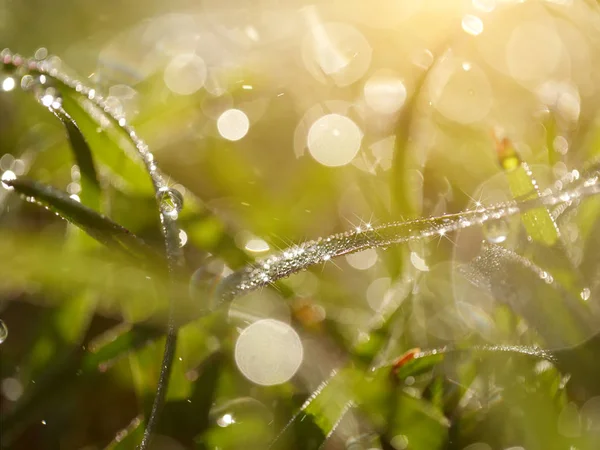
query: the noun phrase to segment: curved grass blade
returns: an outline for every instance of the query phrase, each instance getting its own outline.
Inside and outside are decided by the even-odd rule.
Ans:
[[[71,198],[65,193],[50,186],[31,180],[21,178],[3,182],[28,199],[37,203],[53,212],[82,229],[92,237],[108,247],[120,250],[130,256],[141,257],[153,255],[157,257],[154,251],[144,241],[113,221]]]
[[[295,436],[302,435],[307,448],[317,450],[330,437],[343,417],[354,404],[356,388],[363,375],[357,371],[350,369],[344,369],[338,372],[334,371],[328,379],[321,383],[301,407],[270,445],[269,449],[277,449],[284,448],[290,441],[294,442]]]
[[[552,353],[541,348],[524,346],[492,345],[482,345],[462,348],[456,347],[446,347],[435,349],[422,351],[418,349],[411,350],[395,360],[387,363],[381,367],[387,366],[391,368],[393,374],[400,379],[405,379],[410,376],[417,376],[430,371],[436,366],[444,362],[448,357],[463,354],[480,354],[491,353],[495,354],[520,355],[544,360],[554,363],[557,361]]]
[[[107,130],[103,128],[98,130],[99,126],[97,122],[82,105],[78,94],[67,88],[61,90],[63,107],[75,121],[84,136],[88,136],[90,145],[98,162],[110,170],[112,177],[118,181],[119,186],[123,187],[128,192],[138,194],[152,194],[152,189],[148,179],[148,175],[143,165],[133,158],[122,149],[117,138]],[[95,108],[90,103],[89,108]],[[100,115],[99,110],[95,114]]]
[[[217,293],[217,302],[229,301],[236,296],[262,287],[319,263],[325,263],[333,258],[371,248],[379,248],[432,237],[442,237],[449,233],[457,230],[481,225],[487,222],[504,218],[532,210],[571,202],[575,199],[594,195],[600,192],[600,187],[595,176],[593,182],[562,191],[537,197],[503,203],[485,208],[483,207],[454,214],[449,214],[437,217],[392,223],[376,227],[367,224],[354,230],[294,246],[234,273],[224,280]]]
[[[63,108],[48,108],[64,125],[75,159],[80,171],[81,179],[80,181],[82,190],[80,196],[82,203],[92,209],[100,210],[101,204],[101,189],[96,169],[90,148],[86,140],[77,124]]]

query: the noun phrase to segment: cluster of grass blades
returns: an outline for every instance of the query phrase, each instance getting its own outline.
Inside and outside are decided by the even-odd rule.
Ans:
[[[62,359],[54,371],[44,373],[42,361],[31,373],[43,373],[2,419],[4,439],[8,444],[68,387],[72,388],[81,379],[109,369],[126,355],[139,351],[133,365],[156,358],[157,343],[165,346],[160,364],[147,364],[133,376],[144,400],[144,412],[119,433],[108,448],[149,448],[156,433],[171,435],[198,448],[213,448],[212,442],[226,442],[227,423],[210,428],[218,412],[212,407],[221,378],[230,362],[223,347],[206,348],[201,345],[209,334],[226,341],[227,331],[221,312],[225,305],[254,290],[278,285],[283,278],[350,253],[422,241],[473,228],[491,226],[519,216],[531,241],[545,252],[561,252],[558,219],[600,191],[600,165],[593,161],[553,189],[540,193],[530,168],[505,141],[497,153],[515,200],[489,206],[479,205],[459,213],[379,225],[363,224],[349,231],[292,246],[261,260],[248,263],[221,280],[195,280],[195,289],[188,290],[190,278],[181,248],[178,222],[184,214],[182,195],[167,183],[148,147],[125,118],[114,112],[101,96],[81,82],[64,74],[51,60],[26,59],[5,49],[0,55],[3,72],[14,78],[63,124],[81,177],[81,192],[77,198],[44,183],[12,174],[2,178],[3,186],[63,218],[83,233],[74,233],[65,247],[41,240],[33,248],[15,238],[0,241],[3,255],[20,255],[3,276],[16,286],[30,276],[42,284],[57,284],[58,273],[43,261],[51,259],[72,277],[66,300],[54,318],[57,324],[76,316],[78,323],[70,323],[53,352]],[[555,398],[564,403],[563,375],[570,374],[577,395],[587,400],[600,392],[594,380],[598,373],[596,337],[590,338],[589,310],[578,300],[583,289],[562,272],[550,275],[534,257],[526,258],[494,243],[486,243],[477,259],[462,267],[462,277],[491,294],[534,327],[550,350],[529,346],[458,345],[423,351],[417,349],[395,359],[386,349],[402,319],[399,308],[382,309],[368,334],[348,352],[357,358],[339,368],[317,388],[289,420],[269,419],[282,428],[271,436],[269,448],[320,448],[333,438],[344,439],[345,448],[442,448],[446,442],[461,442],[473,413],[471,386],[482,372],[494,370],[496,384],[505,386],[505,396],[517,402],[523,393],[510,379],[512,370],[538,377],[527,382],[553,394],[549,407],[556,409]],[[161,240],[149,242],[103,214],[105,193],[97,165],[107,166],[135,191],[147,193],[151,185]],[[100,288],[115,270],[128,273],[103,290],[104,295],[155,297],[162,306],[153,315],[110,330],[82,350],[72,345],[82,340],[94,310]],[[185,337],[205,353],[195,370],[195,378],[169,399],[170,381],[180,333],[195,334],[184,325],[202,320],[202,336]],[[491,392],[488,398],[474,402],[492,416],[506,412]],[[552,419],[548,415],[532,421],[533,433],[542,433]],[[239,433],[252,437],[253,421],[262,413],[254,411]],[[560,448],[568,442],[540,437],[541,448]],[[86,134],[96,130],[98,120],[105,126],[94,147]],[[44,347],[32,351],[32,359],[44,361]],[[533,292],[546,298],[543,305],[532,305]],[[236,403],[233,408],[254,408],[250,399]],[[582,449],[598,436],[578,438]],[[73,252],[83,253],[74,265],[70,256]],[[145,371],[150,366],[159,372],[158,378]],[[286,390],[270,393],[285,399]],[[147,397],[154,386],[156,390],[152,400]],[[523,287],[531,294],[524,300]]]

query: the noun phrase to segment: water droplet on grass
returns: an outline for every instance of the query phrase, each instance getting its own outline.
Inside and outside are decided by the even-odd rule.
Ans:
[[[2,187],[6,189],[7,190],[12,190],[14,189],[3,181],[9,181],[16,180],[16,175],[13,171],[9,170],[6,170],[2,175],[0,178],[2,182]]]
[[[590,289],[586,287],[587,288],[582,289],[581,294],[580,292],[581,299],[585,301],[589,300],[591,293]]]
[[[162,187],[159,191],[157,196],[162,210],[165,214],[174,219],[177,218],[179,213],[183,207],[183,195],[177,190],[172,188],[166,187]]]
[[[499,244],[506,241],[509,231],[509,225],[507,221],[500,219],[486,222],[483,226],[483,231],[484,235],[488,242],[495,244]]]

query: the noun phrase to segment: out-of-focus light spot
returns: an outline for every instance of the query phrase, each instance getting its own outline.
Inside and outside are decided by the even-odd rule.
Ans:
[[[474,15],[468,14],[463,17],[461,24],[463,30],[467,33],[471,35],[476,36],[482,33],[484,28],[482,20],[478,17]]]
[[[465,61],[465,62],[462,63],[462,67],[464,71],[468,71],[471,70],[471,66],[472,67],[470,62]]]
[[[397,435],[392,438],[390,442],[394,449],[399,450],[403,450],[407,448],[409,443],[407,436],[403,435]]]
[[[366,82],[363,91],[364,97],[367,104],[370,108],[379,113],[386,114],[392,114],[401,109],[405,102],[407,97],[407,91],[405,85],[399,77],[388,74],[380,73],[373,76]]]
[[[46,48],[42,47],[36,50],[34,54],[35,59],[40,60],[42,60],[48,57],[48,51]]]
[[[391,287],[391,278],[385,277],[374,280],[367,289],[366,294],[366,298],[369,305],[373,310],[377,311],[385,304],[389,297],[392,293],[390,289]]]
[[[581,290],[580,297],[585,301],[589,300],[589,299],[591,295],[591,290],[587,287]]]
[[[72,200],[79,202],[81,202],[81,201],[80,197],[76,194],[73,194],[69,196]]]
[[[360,252],[347,255],[346,258],[347,261],[350,266],[358,270],[366,270],[373,266],[377,261],[378,257],[377,253],[375,249],[368,249]]]
[[[12,171],[10,170],[6,170],[2,175],[0,179],[1,179],[2,183],[2,187],[6,189],[7,190],[13,190],[14,188],[3,182],[8,181],[16,180],[17,178],[16,174]]]
[[[564,136],[559,136],[554,137],[553,143],[553,147],[556,152],[562,155],[566,155],[568,151],[569,147],[569,144],[567,140]]]
[[[238,109],[228,109],[220,115],[217,121],[217,128],[221,136],[226,139],[232,141],[237,141],[243,138],[248,132],[250,123],[247,115],[242,111]]]
[[[202,88],[206,80],[207,74],[207,69],[204,60],[197,55],[193,54],[179,54],[171,60],[165,69],[164,74],[164,80],[167,87],[173,92],[180,95],[190,95]]]
[[[7,92],[12,90],[14,89],[16,84],[14,78],[10,77],[8,77],[4,79],[2,83],[2,90]]]
[[[186,232],[182,229],[179,232],[179,245],[180,247],[184,247],[186,244],[188,240],[188,236]]]
[[[559,414],[558,419],[557,428],[560,435],[567,437],[579,437],[581,433],[581,419],[578,408],[575,403],[571,402],[564,406],[564,407]]]
[[[238,368],[246,378],[257,384],[267,386],[281,384],[292,378],[302,363],[303,357],[303,348],[300,338],[294,329],[285,323],[271,319],[266,319],[255,322],[242,331],[236,342],[235,349],[235,360]]]
[[[414,64],[421,69],[426,70],[431,66],[434,60],[433,53],[428,49],[422,49],[414,52],[411,59]]]
[[[574,0],[544,0],[548,3],[551,3],[563,6],[568,6],[572,5],[573,1]]]
[[[425,272],[429,271],[429,267],[424,259],[419,256],[416,252],[411,252],[410,257],[411,264],[418,270],[421,271]]]
[[[52,105],[54,101],[54,96],[48,94],[41,97],[41,104],[47,107],[53,106]]]
[[[43,425],[47,425],[47,421],[45,420],[41,420],[41,424]]]
[[[15,161],[15,160],[14,156],[8,153],[7,153],[0,158],[0,170],[7,170],[12,168]]]
[[[259,253],[266,252],[270,250],[268,243],[262,239],[258,238],[250,238],[245,244],[244,248],[249,251],[255,253]]]
[[[600,432],[600,396],[597,396],[590,399],[582,406],[581,411],[581,417],[582,423],[588,431],[596,433]]]
[[[221,427],[226,427],[231,425],[235,423],[235,420],[232,414],[225,414],[218,419],[217,420],[217,424]]]
[[[6,378],[2,380],[1,387],[2,393],[4,397],[13,402],[17,401],[23,393],[23,387],[19,380],[15,378]]]
[[[8,336],[8,328],[4,321],[3,322],[0,318],[0,344],[1,344],[5,341]]]
[[[329,114],[322,117],[313,123],[308,132],[307,145],[310,153],[316,161],[326,166],[332,167],[345,165],[351,162],[358,152],[360,148],[363,136],[361,130],[352,120],[345,116],[338,114]]]
[[[465,449],[462,450],[492,450],[492,448],[489,444],[482,442],[478,442],[469,445],[463,448]]]
[[[522,24],[513,31],[506,46],[506,60],[510,75],[519,81],[528,82],[546,79],[550,77],[556,69],[560,61],[563,47],[561,40],[552,25],[548,23],[530,21]]]
[[[496,7],[496,0],[472,0],[472,3],[473,7],[479,11],[487,13],[492,12]]]
[[[249,85],[242,85],[242,89],[245,90],[252,90],[253,88],[253,86]]]
[[[576,87],[570,83],[566,82],[548,81],[542,84],[536,89],[536,93],[541,102],[548,106],[551,110],[561,115],[566,120],[572,122],[576,122],[579,118],[581,110],[581,102],[579,93]]]
[[[289,306],[282,297],[272,290],[267,289],[265,290],[257,291],[240,296],[231,302],[228,311],[228,316],[231,321],[242,322],[245,326],[253,322],[264,319],[274,319],[284,323],[289,323],[291,314]]]
[[[81,191],[81,185],[77,182],[72,182],[68,184],[66,190],[69,194],[79,194]]]
[[[462,61],[449,59],[435,69],[429,89],[434,107],[446,118],[464,124],[470,124],[484,119],[490,111],[493,103],[492,89],[486,73],[478,66],[470,61],[468,70],[464,70]]]
[[[260,40],[260,36],[257,30],[252,26],[248,26],[244,29],[246,34],[252,41],[257,42]]]
[[[338,23],[322,24],[312,9],[307,12],[309,20],[312,26],[311,33],[304,42],[302,54],[305,65],[311,74],[318,80],[325,83],[328,76],[337,85],[341,87],[350,85],[360,79],[366,72],[370,66],[372,50],[370,45],[364,36],[354,27],[346,24]]]

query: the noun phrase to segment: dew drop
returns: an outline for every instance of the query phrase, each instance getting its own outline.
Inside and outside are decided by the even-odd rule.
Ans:
[[[8,335],[8,329],[5,323],[0,318],[0,344],[4,342],[6,339]]]
[[[483,226],[483,232],[485,237],[488,242],[495,244],[499,244],[506,241],[509,231],[509,225],[507,221],[502,219],[485,222]]]
[[[186,232],[182,229],[179,232],[179,245],[180,247],[184,247],[186,244],[188,240],[188,237]]]
[[[9,181],[16,180],[16,175],[13,171],[9,170],[5,170],[0,178],[2,187],[6,189],[7,190],[13,190],[14,188],[3,182],[5,181]]]
[[[582,289],[581,294],[580,292],[580,297],[585,301],[589,300],[591,293],[590,289],[586,287],[587,288]]]
[[[157,195],[162,211],[172,219],[176,219],[183,206],[183,196],[178,190],[171,188],[167,187],[159,188],[159,191]]]

